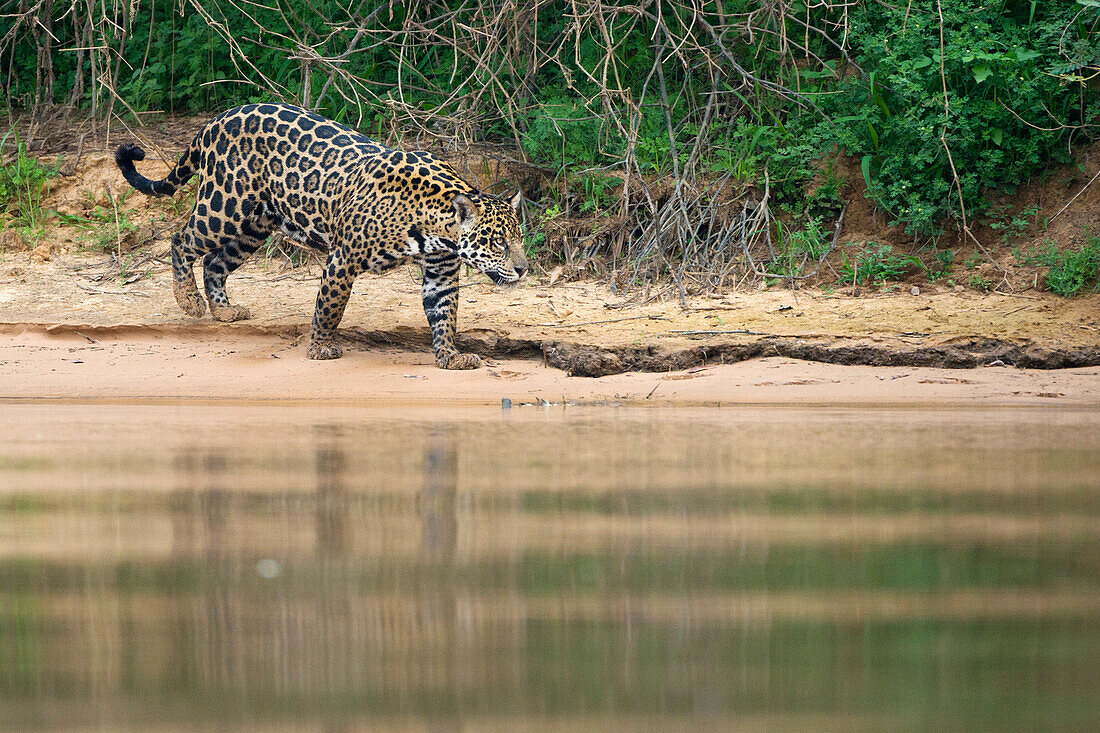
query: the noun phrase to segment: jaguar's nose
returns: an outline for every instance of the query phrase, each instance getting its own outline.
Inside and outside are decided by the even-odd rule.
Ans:
[[[518,278],[523,278],[528,271],[529,268],[527,258],[520,247],[512,247],[512,262]]]

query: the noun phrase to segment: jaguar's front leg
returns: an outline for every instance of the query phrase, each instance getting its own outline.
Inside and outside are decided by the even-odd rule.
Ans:
[[[457,352],[454,342],[456,327],[458,301],[459,259],[452,254],[440,254],[425,258],[422,296],[424,309],[432,332],[432,345],[437,365],[444,369],[475,369],[482,365],[482,360],[477,354]]]

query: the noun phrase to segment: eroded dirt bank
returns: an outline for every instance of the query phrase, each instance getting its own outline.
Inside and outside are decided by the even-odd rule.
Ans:
[[[0,273],[0,397],[179,397],[311,399],[453,399],[487,403],[507,398],[519,401],[823,402],[1018,402],[1096,404],[1100,359],[1100,295],[1069,300],[1040,294],[983,294],[945,290],[860,296],[777,290],[692,298],[626,298],[595,283],[551,283],[537,279],[504,291],[474,276],[464,281],[460,311],[460,346],[492,359],[489,368],[466,374],[435,369],[414,271],[359,278],[342,326],[348,355],[328,364],[306,360],[304,346],[317,286],[316,273],[304,268],[282,271],[274,262],[252,261],[230,280],[231,298],[252,309],[254,319],[230,325],[182,315],[172,298],[167,266],[152,258],[137,265],[128,283],[109,272],[101,256],[60,255],[42,264],[19,252],[5,257]]]
[[[1054,370],[1036,370],[999,366],[964,371],[925,367],[844,366],[772,356],[657,373],[632,371],[595,378],[576,378],[537,359],[491,358],[487,367],[467,372],[439,371],[426,349],[408,350],[405,342],[351,350],[339,360],[320,362],[306,360],[304,342],[292,327],[164,325],[148,327],[75,327],[5,326],[0,329],[0,394],[3,398],[144,400],[211,399],[326,401],[341,403],[440,403],[498,405],[506,398],[516,407],[533,404],[684,404],[707,405],[766,403],[864,405],[872,404],[1027,405],[1100,406],[1100,367]]]
[[[680,299],[674,292],[620,294],[594,282],[552,283],[535,277],[512,289],[498,289],[476,274],[464,278],[459,317],[460,343],[484,356],[537,358],[575,375],[598,376],[632,370],[663,371],[772,355],[847,365],[969,368],[1000,361],[1009,366],[1052,369],[1100,365],[1100,294],[1068,299],[1041,293],[1001,294],[928,287],[859,295],[776,289]],[[122,278],[103,255],[63,254],[43,263],[24,253],[9,253],[0,265],[0,323],[51,326],[194,326],[224,332],[223,324],[189,318],[180,311],[171,294],[169,267],[162,261],[146,254]],[[365,348],[380,344],[423,350],[428,348],[428,327],[421,308],[417,272],[410,267],[382,277],[360,276],[341,326],[349,343]],[[298,334],[308,329],[318,285],[316,268],[281,269],[277,262],[258,259],[247,264],[229,280],[231,298],[252,310],[251,328]]]

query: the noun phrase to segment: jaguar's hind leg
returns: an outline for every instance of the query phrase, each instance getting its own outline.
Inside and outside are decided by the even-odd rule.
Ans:
[[[226,322],[248,319],[252,316],[246,307],[230,303],[225,287],[226,277],[233,271],[238,268],[257,247],[246,248],[239,242],[233,242],[206,255],[203,261],[204,285],[212,316],[215,320]]]
[[[225,287],[226,277],[239,267],[258,249],[271,230],[270,223],[261,220],[252,222],[246,221],[242,226],[242,230],[237,239],[206,255],[203,262],[204,276],[204,286],[209,302],[212,317],[218,321],[227,322],[247,319],[251,317],[250,311],[245,307],[230,303]]]
[[[197,288],[193,268],[194,261],[203,254],[203,250],[195,244],[194,239],[186,229],[173,236],[171,252],[173,275],[173,292],[179,306],[187,314],[196,318],[202,317],[206,310],[206,302]]]
[[[350,295],[357,270],[352,264],[348,262],[339,248],[334,248],[330,250],[326,266],[323,272],[310,334],[307,355],[311,359],[323,360],[339,358],[342,354],[342,348],[335,342],[336,330],[342,317]]]

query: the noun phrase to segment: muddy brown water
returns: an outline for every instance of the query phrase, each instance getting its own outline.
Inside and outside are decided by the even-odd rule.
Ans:
[[[640,408],[514,407],[510,410],[208,403],[8,402],[0,410],[0,730],[604,730],[719,729],[928,730],[1089,729],[1100,715],[1100,409],[850,409],[823,407]]]

